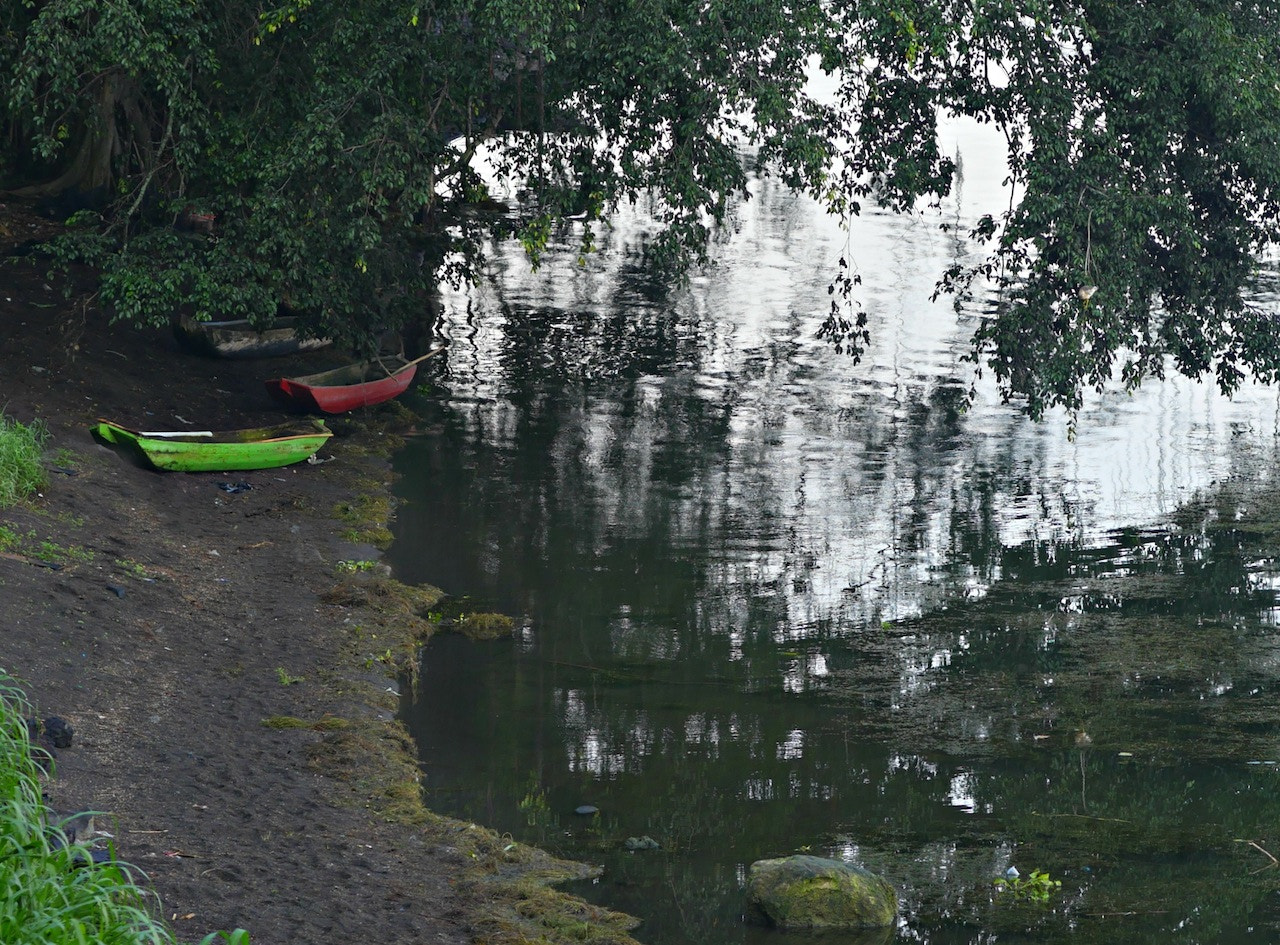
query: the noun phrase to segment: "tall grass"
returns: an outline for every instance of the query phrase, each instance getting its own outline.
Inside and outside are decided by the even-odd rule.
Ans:
[[[47,427],[38,419],[24,425],[0,413],[0,509],[9,506],[41,488],[45,482],[44,470],[40,463],[42,451],[48,436]]]
[[[46,825],[48,814],[41,795],[41,771],[32,756],[26,719],[31,714],[29,705],[11,678],[0,671],[0,943],[11,945],[176,945],[174,934],[148,911],[145,891],[137,885],[129,867],[115,862],[89,865],[86,849],[68,841],[56,825]],[[206,944],[220,938],[237,945],[248,942],[248,934],[239,929],[234,933],[214,933],[205,939]]]

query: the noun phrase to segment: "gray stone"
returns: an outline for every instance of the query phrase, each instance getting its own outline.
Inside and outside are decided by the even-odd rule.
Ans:
[[[639,837],[628,837],[624,842],[624,846],[627,850],[632,851],[659,850],[660,846],[657,841],[646,835]]]
[[[781,858],[756,861],[749,869],[748,893],[751,910],[756,917],[780,928],[799,928],[841,930],[878,928],[892,925],[896,919],[898,902],[896,892],[886,880],[866,870],[835,860],[807,855],[797,855]]]

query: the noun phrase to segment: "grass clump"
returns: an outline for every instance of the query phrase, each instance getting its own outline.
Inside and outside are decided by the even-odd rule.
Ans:
[[[7,416],[0,414],[0,508],[11,506],[45,485],[45,474],[40,462],[44,445],[48,438],[47,429],[41,421],[35,420],[25,425]]]
[[[514,620],[509,615],[494,613],[471,613],[458,617],[456,624],[456,630],[469,638],[480,641],[498,639],[511,636],[514,628]]]
[[[87,848],[68,840],[45,807],[41,791],[42,772],[32,753],[26,719],[31,715],[29,705],[12,679],[0,671],[0,941],[10,945],[69,945],[92,942],[96,945],[177,945],[174,933],[147,909],[146,892],[136,884],[130,867],[118,862],[91,863]],[[241,945],[249,940],[244,930],[214,933],[205,939],[206,944],[220,938]]]

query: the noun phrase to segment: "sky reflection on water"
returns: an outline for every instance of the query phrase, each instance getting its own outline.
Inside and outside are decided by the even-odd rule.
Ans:
[[[533,276],[518,251],[498,250],[487,283],[444,299],[449,368],[421,406],[429,432],[404,449],[394,564],[400,577],[479,597],[522,618],[513,641],[481,646],[441,635],[425,649],[421,689],[405,713],[421,743],[429,804],[607,867],[592,897],[643,917],[645,942],[753,942],[769,934],[741,925],[741,883],[752,859],[804,849],[858,861],[891,876],[905,900],[900,939],[925,942],[1113,941],[1121,913],[1124,941],[1248,942],[1276,929],[1274,875],[1244,837],[1267,847],[1280,819],[1274,710],[1278,679],[1275,463],[1277,392],[1249,386],[1230,402],[1196,382],[1173,381],[1090,399],[1071,442],[1062,416],[1031,425],[962,360],[980,309],[959,315],[929,300],[936,274],[968,251],[929,219],[868,212],[846,233],[810,205],[764,180],[716,248],[717,266],[680,288],[662,288],[635,263],[645,235],[641,216],[624,219],[584,270],[566,249]],[[837,258],[856,260],[875,339],[861,364],[837,357],[814,337]],[[990,881],[1010,864],[1048,869],[1065,883],[1061,897],[1039,912],[995,898]],[[1000,167],[983,167],[981,143],[962,135],[966,176],[959,203],[942,209],[963,222],[999,200]],[[664,849],[648,856],[624,851],[623,839],[654,836]],[[570,812],[586,801],[602,813],[585,821]],[[958,409],[975,382],[974,409]]]

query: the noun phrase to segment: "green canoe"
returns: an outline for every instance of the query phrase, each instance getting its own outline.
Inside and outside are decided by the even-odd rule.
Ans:
[[[275,468],[302,461],[314,455],[333,434],[317,419],[271,427],[217,432],[209,431],[142,432],[129,429],[109,421],[99,420],[92,430],[95,436],[106,443],[127,445],[136,449],[157,469],[190,472],[248,470]]]

